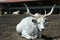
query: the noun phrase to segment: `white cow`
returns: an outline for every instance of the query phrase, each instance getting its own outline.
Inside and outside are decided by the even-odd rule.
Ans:
[[[21,11],[18,10],[14,12],[13,11],[12,15],[19,15],[19,12]]]
[[[28,8],[26,4],[23,5],[25,5],[27,10],[26,14],[30,15],[30,16],[25,18],[21,20],[21,23],[20,21],[18,25],[17,23],[16,31],[19,33],[21,33],[21,36],[26,38],[27,39],[34,39],[38,37],[37,33],[38,35],[38,30],[41,31],[46,28],[43,26],[46,24],[45,19],[46,21],[46,16],[50,15],[52,13],[55,6],[55,4],[52,8],[51,10],[47,15],[46,13],[46,9],[45,11],[45,15],[41,15],[37,13],[33,14],[35,15],[31,14],[31,13]],[[41,36],[41,35],[40,34],[40,36]]]
[[[9,14],[6,12],[4,12],[4,15]]]

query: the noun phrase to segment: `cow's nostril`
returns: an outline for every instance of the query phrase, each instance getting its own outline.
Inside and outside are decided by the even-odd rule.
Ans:
[[[43,32],[45,29],[42,29]]]

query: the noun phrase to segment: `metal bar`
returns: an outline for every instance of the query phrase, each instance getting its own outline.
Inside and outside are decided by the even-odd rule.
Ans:
[[[29,9],[39,9],[48,8],[52,8],[52,6],[37,6],[35,7],[29,7]],[[10,7],[10,9],[27,9],[24,7]],[[60,6],[56,6],[55,8],[60,8]],[[4,9],[3,7],[2,9]],[[7,9],[8,9],[8,8],[7,7]]]

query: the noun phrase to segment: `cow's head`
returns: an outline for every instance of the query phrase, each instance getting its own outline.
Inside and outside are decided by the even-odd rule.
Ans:
[[[54,4],[50,12],[48,13],[46,12],[46,10],[44,10],[45,11],[45,14],[43,15],[40,14],[40,13],[36,13],[33,15],[29,10],[28,6],[26,4],[24,4],[27,10],[26,14],[29,15],[33,17],[36,18],[36,21],[34,19],[35,23],[36,23],[37,20],[38,26],[41,32],[42,31],[42,29],[45,29],[46,28],[45,25],[47,25],[49,22],[47,22],[47,18],[46,18],[47,16],[51,15],[54,9],[54,8],[56,4]],[[47,13],[47,14],[46,13]]]

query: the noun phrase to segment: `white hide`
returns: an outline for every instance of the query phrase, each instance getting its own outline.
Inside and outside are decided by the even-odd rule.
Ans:
[[[28,17],[27,17],[21,20],[21,22],[17,25],[16,30],[17,32],[22,34],[22,37],[24,37],[28,39],[33,39],[37,38],[37,35],[38,31],[36,26],[32,21],[32,19],[35,19],[36,21],[36,18],[35,18],[31,16],[30,16]],[[41,19],[39,17],[37,20],[38,24],[38,27],[41,32],[43,28],[44,30],[44,25],[42,24],[46,21],[45,20],[42,16]],[[34,17],[36,15],[35,13]],[[38,17],[38,16],[37,15],[37,17]],[[33,35],[35,36],[32,36]]]
[[[16,30],[18,33],[22,33],[22,37],[24,37],[28,39],[33,39],[37,38],[37,29],[33,22],[32,23],[32,19],[36,19],[33,17],[27,17],[23,19],[22,20],[18,25],[17,24]],[[31,35],[35,34],[34,37]]]

